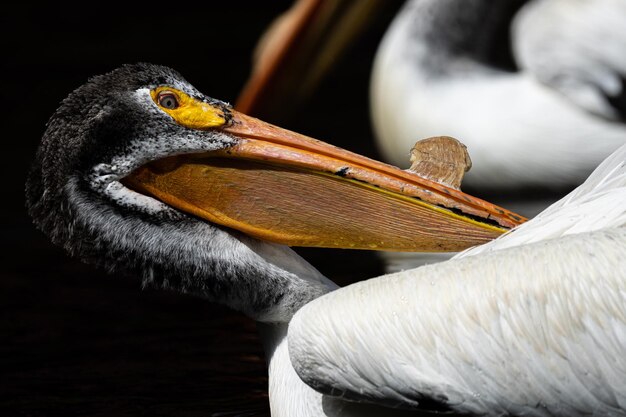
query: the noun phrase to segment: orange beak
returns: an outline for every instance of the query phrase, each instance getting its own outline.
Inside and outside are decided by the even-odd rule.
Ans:
[[[457,190],[423,178],[417,175],[275,126],[234,111],[228,124],[218,128],[240,139],[234,146],[214,152],[173,156],[144,165],[124,180],[125,184],[143,193],[154,196],[169,205],[213,223],[237,230],[257,238],[293,246],[306,246],[403,251],[457,251],[489,241],[524,221],[522,217]]]

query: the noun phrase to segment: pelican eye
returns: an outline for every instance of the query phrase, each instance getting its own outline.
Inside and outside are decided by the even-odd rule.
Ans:
[[[162,107],[168,109],[175,109],[179,107],[179,103],[177,98],[175,94],[171,92],[167,91],[163,91],[158,94],[157,99],[158,104]]]
[[[224,125],[226,121],[224,110],[219,106],[207,103],[197,98],[192,97],[183,91],[167,86],[160,86],[150,91],[150,96],[159,109],[172,117],[174,121],[183,126],[194,129],[205,129]]]

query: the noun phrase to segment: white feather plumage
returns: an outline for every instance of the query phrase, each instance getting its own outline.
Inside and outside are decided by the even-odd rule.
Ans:
[[[492,415],[507,413],[531,415],[626,415],[626,306],[626,149],[625,145],[602,164],[584,184],[536,218],[493,242],[462,254],[450,261],[373,279],[335,291],[309,303],[296,314],[290,325],[289,344],[292,362],[299,375],[307,382],[347,392],[373,402],[393,399],[406,404],[417,404],[423,396],[441,400],[455,411]]]
[[[454,411],[489,415],[516,414],[544,416],[626,415],[626,251],[626,147],[621,148],[594,171],[584,184],[521,227],[491,243],[463,252],[451,261],[373,279],[332,292],[304,306],[289,325],[289,349],[292,364],[305,381],[334,394],[373,403],[416,405],[427,398],[444,403]],[[379,49],[372,77],[372,115],[381,149],[389,161],[400,166],[408,165],[409,150],[417,139],[444,134],[459,137],[467,145],[475,165],[464,182],[480,189],[542,186],[555,189],[580,183],[609,154],[626,142],[626,126],[613,120],[616,116],[604,97],[620,93],[619,77],[626,75],[623,51],[626,33],[619,22],[626,17],[623,3],[618,0],[539,0],[527,3],[512,24],[512,38],[520,72],[512,73],[490,68],[467,57],[441,54],[425,41],[407,36],[415,23],[412,8],[438,7],[439,1],[413,0],[394,22]],[[368,408],[341,408],[328,397],[297,389],[320,407],[281,409],[289,415],[357,416]],[[282,371],[269,376],[298,386],[284,358]],[[273,398],[273,410],[294,401],[290,398]],[[278,351],[286,355],[282,340]],[[532,202],[537,208],[546,202]]]

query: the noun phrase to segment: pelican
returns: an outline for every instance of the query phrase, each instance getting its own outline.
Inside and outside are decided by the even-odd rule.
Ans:
[[[409,201],[392,190],[391,178],[405,178],[404,186],[429,185],[385,166],[239,114],[222,102],[204,96],[171,69],[140,63],[92,79],[65,99],[49,123],[27,182],[27,207],[37,226],[74,256],[110,269],[121,269],[143,277],[144,284],[176,289],[229,305],[259,320],[268,354],[270,404],[273,416],[324,416],[405,415],[425,410],[497,415],[626,415],[626,340],[626,145],[603,163],[578,189],[532,220],[496,240],[462,253],[457,259],[363,282],[340,289],[286,246],[253,238],[252,233],[287,243],[308,238],[309,245],[342,238],[325,229],[308,235],[283,218],[270,231],[255,223],[243,198],[229,198],[228,187],[240,191],[247,182],[277,186],[271,176],[290,182],[296,166],[317,167],[298,179],[313,177],[307,184],[346,184],[351,199],[370,194],[392,196],[396,204]],[[471,236],[483,234],[477,241],[488,241],[499,227],[421,201],[418,205],[454,224],[453,235],[465,246],[473,245]],[[226,181],[242,172],[241,159],[256,167],[254,175]],[[242,216],[236,218],[219,203],[223,198],[235,203]],[[417,244],[425,250],[450,241],[435,237]],[[495,207],[492,214],[505,223],[516,215]],[[243,188],[255,203],[270,190],[255,194],[255,186]],[[337,166],[348,167],[358,181],[346,179],[346,170],[334,171]],[[343,198],[334,185],[328,202]],[[392,233],[390,247],[402,244],[401,236]],[[294,198],[285,186],[279,199],[290,201]],[[212,178],[215,174],[230,185],[222,189]],[[217,202],[206,196],[208,189],[220,193]],[[363,185],[364,178],[378,182],[378,187]],[[261,159],[273,168],[253,165]],[[381,407],[402,407],[401,411]]]
[[[484,0],[409,0],[399,12],[380,43],[373,66],[371,82],[371,114],[379,146],[388,161],[400,166],[406,163],[406,153],[416,138],[444,134],[462,138],[472,155],[474,169],[466,176],[465,185],[479,189],[510,190],[536,187],[563,190],[580,184],[599,163],[626,141],[626,3],[620,0],[542,0],[503,2]],[[529,209],[528,215],[534,215],[536,209]]]
[[[299,380],[290,364],[285,339],[289,320],[307,302],[336,289],[336,285],[291,250],[288,245],[394,250],[437,250],[456,251],[489,241],[524,221],[520,216],[446,186],[241,114],[225,103],[205,96],[170,68],[148,64],[127,65],[91,79],[68,96],[49,121],[26,183],[26,206],[37,227],[73,256],[111,270],[123,271],[141,277],[144,285],[175,289],[230,306],[261,322],[269,363],[270,405],[274,416],[324,415],[324,397]]]

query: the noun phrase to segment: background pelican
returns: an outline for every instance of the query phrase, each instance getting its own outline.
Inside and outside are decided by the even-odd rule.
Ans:
[[[626,141],[626,90],[624,84],[626,73],[626,4],[618,0],[569,1],[551,0],[517,2],[412,0],[407,2],[390,27],[379,48],[373,70],[371,92],[372,115],[379,143],[386,157],[395,164],[404,167],[411,140],[444,133],[461,138],[468,147],[475,165],[466,178],[465,186],[498,190],[534,187],[562,190],[580,183],[609,154]],[[512,61],[506,62],[507,53]]]

